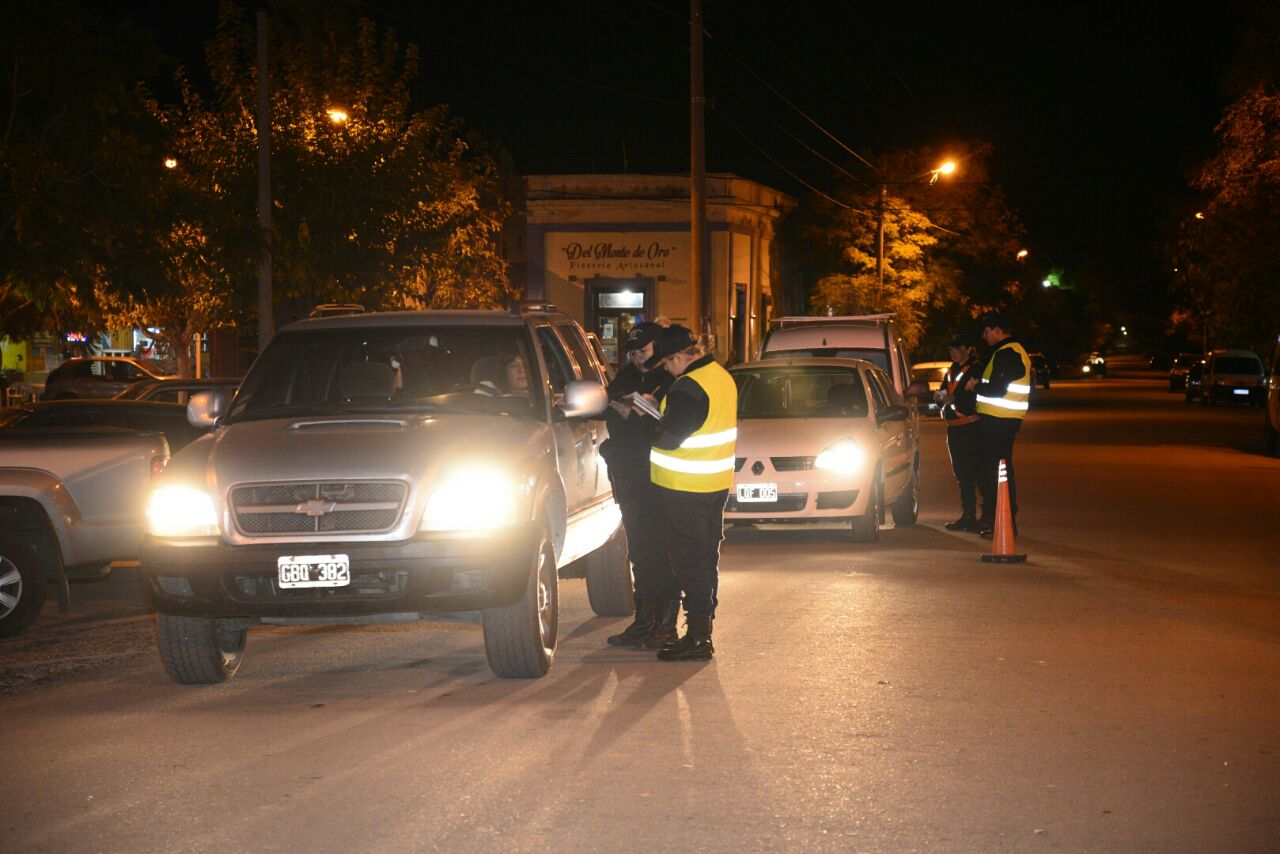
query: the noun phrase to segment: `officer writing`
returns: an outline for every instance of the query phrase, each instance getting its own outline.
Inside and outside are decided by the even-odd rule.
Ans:
[[[981,364],[976,355],[973,338],[964,333],[958,333],[950,340],[949,347],[952,363],[943,379],[938,395],[941,415],[947,426],[947,445],[955,478],[959,488],[962,512],[959,518],[944,525],[948,530],[978,533],[981,529],[976,511],[976,500],[983,453],[979,419],[976,409],[976,393],[966,388],[969,380],[978,377]],[[994,517],[994,509],[984,505],[983,517]]]
[[[635,619],[625,630],[606,639],[609,645],[639,649],[657,649],[677,639],[676,625],[680,607],[680,587],[670,567],[661,521],[661,507],[654,498],[650,472],[650,424],[625,401],[629,394],[644,394],[661,400],[675,378],[661,367],[646,372],[644,364],[653,354],[654,342],[664,327],[657,323],[643,322],[632,327],[623,346],[626,361],[607,389],[611,407],[604,414],[610,436],[599,449],[608,466],[613,492],[622,514],[635,582]]]
[[[660,407],[661,415],[650,454],[650,473],[656,501],[662,514],[671,565],[682,588],[686,623],[686,634],[658,651],[658,658],[665,661],[704,661],[713,657],[712,626],[717,604],[719,547],[723,536],[723,512],[733,477],[736,436],[737,388],[728,372],[701,350],[689,328],[673,325],[659,334],[646,367],[664,366],[675,379]]]
[[[1013,454],[1014,441],[1029,408],[1031,367],[1028,353],[1012,335],[1009,321],[1002,313],[992,311],[983,315],[980,322],[984,342],[992,349],[981,376],[967,381],[965,389],[976,392],[976,411],[979,416],[982,452],[979,486],[982,492],[984,512],[981,521],[981,536],[990,538],[994,531],[994,518],[999,462],[1004,459],[1006,466],[1010,512],[1016,533],[1016,518],[1018,510]]]

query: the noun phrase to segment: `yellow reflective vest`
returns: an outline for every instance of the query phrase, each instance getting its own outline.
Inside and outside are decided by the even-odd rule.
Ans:
[[[733,379],[723,367],[713,361],[681,376],[679,380],[687,378],[697,383],[708,396],[708,412],[704,423],[675,450],[652,448],[650,458],[652,483],[673,490],[697,493],[709,493],[732,488],[735,461],[737,390]],[[669,396],[662,401],[661,411],[665,413]]]
[[[1007,393],[1002,397],[989,397],[978,393],[977,398],[976,410],[979,414],[1003,418],[1012,418],[1023,419],[1029,409],[1031,366],[1028,354],[1019,342],[1013,340],[1006,340],[991,355],[985,367],[982,377],[983,382],[990,380],[997,354],[1004,349],[1011,349],[1018,354],[1022,364],[1022,374],[1009,383]]]

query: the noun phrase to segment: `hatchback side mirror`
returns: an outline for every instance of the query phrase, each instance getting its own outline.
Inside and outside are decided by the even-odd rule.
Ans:
[[[897,421],[906,421],[909,417],[909,409],[903,405],[893,405],[884,408],[877,413],[876,417],[877,425],[882,426],[887,423]]]
[[[562,401],[556,406],[565,418],[589,418],[603,413],[608,405],[608,397],[604,386],[598,382],[587,380],[576,380],[566,385]]]
[[[907,386],[904,393],[904,397],[920,399],[932,399],[933,393],[929,388],[928,383],[923,381],[914,381]]]

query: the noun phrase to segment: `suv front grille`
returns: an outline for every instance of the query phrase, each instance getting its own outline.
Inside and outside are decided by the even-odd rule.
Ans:
[[[315,482],[309,483],[245,485],[231,489],[230,500],[237,530],[246,535],[291,535],[311,533],[380,533],[392,529],[400,518],[407,493],[406,485],[398,482]]]

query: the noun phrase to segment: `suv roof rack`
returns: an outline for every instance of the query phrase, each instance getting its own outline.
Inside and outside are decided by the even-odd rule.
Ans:
[[[334,304],[321,304],[314,307],[308,315],[309,319],[365,313],[366,309],[363,305],[354,303],[336,303]]]
[[[523,300],[517,299],[512,301],[509,309],[511,314],[518,316],[526,312],[536,311],[543,312],[560,312],[557,306],[548,302],[536,300]]]
[[[895,312],[884,313],[850,316],[791,316],[775,317],[770,319],[770,325],[781,327],[811,323],[815,324],[828,323],[847,323],[853,321],[865,321],[872,322],[896,318]]]

